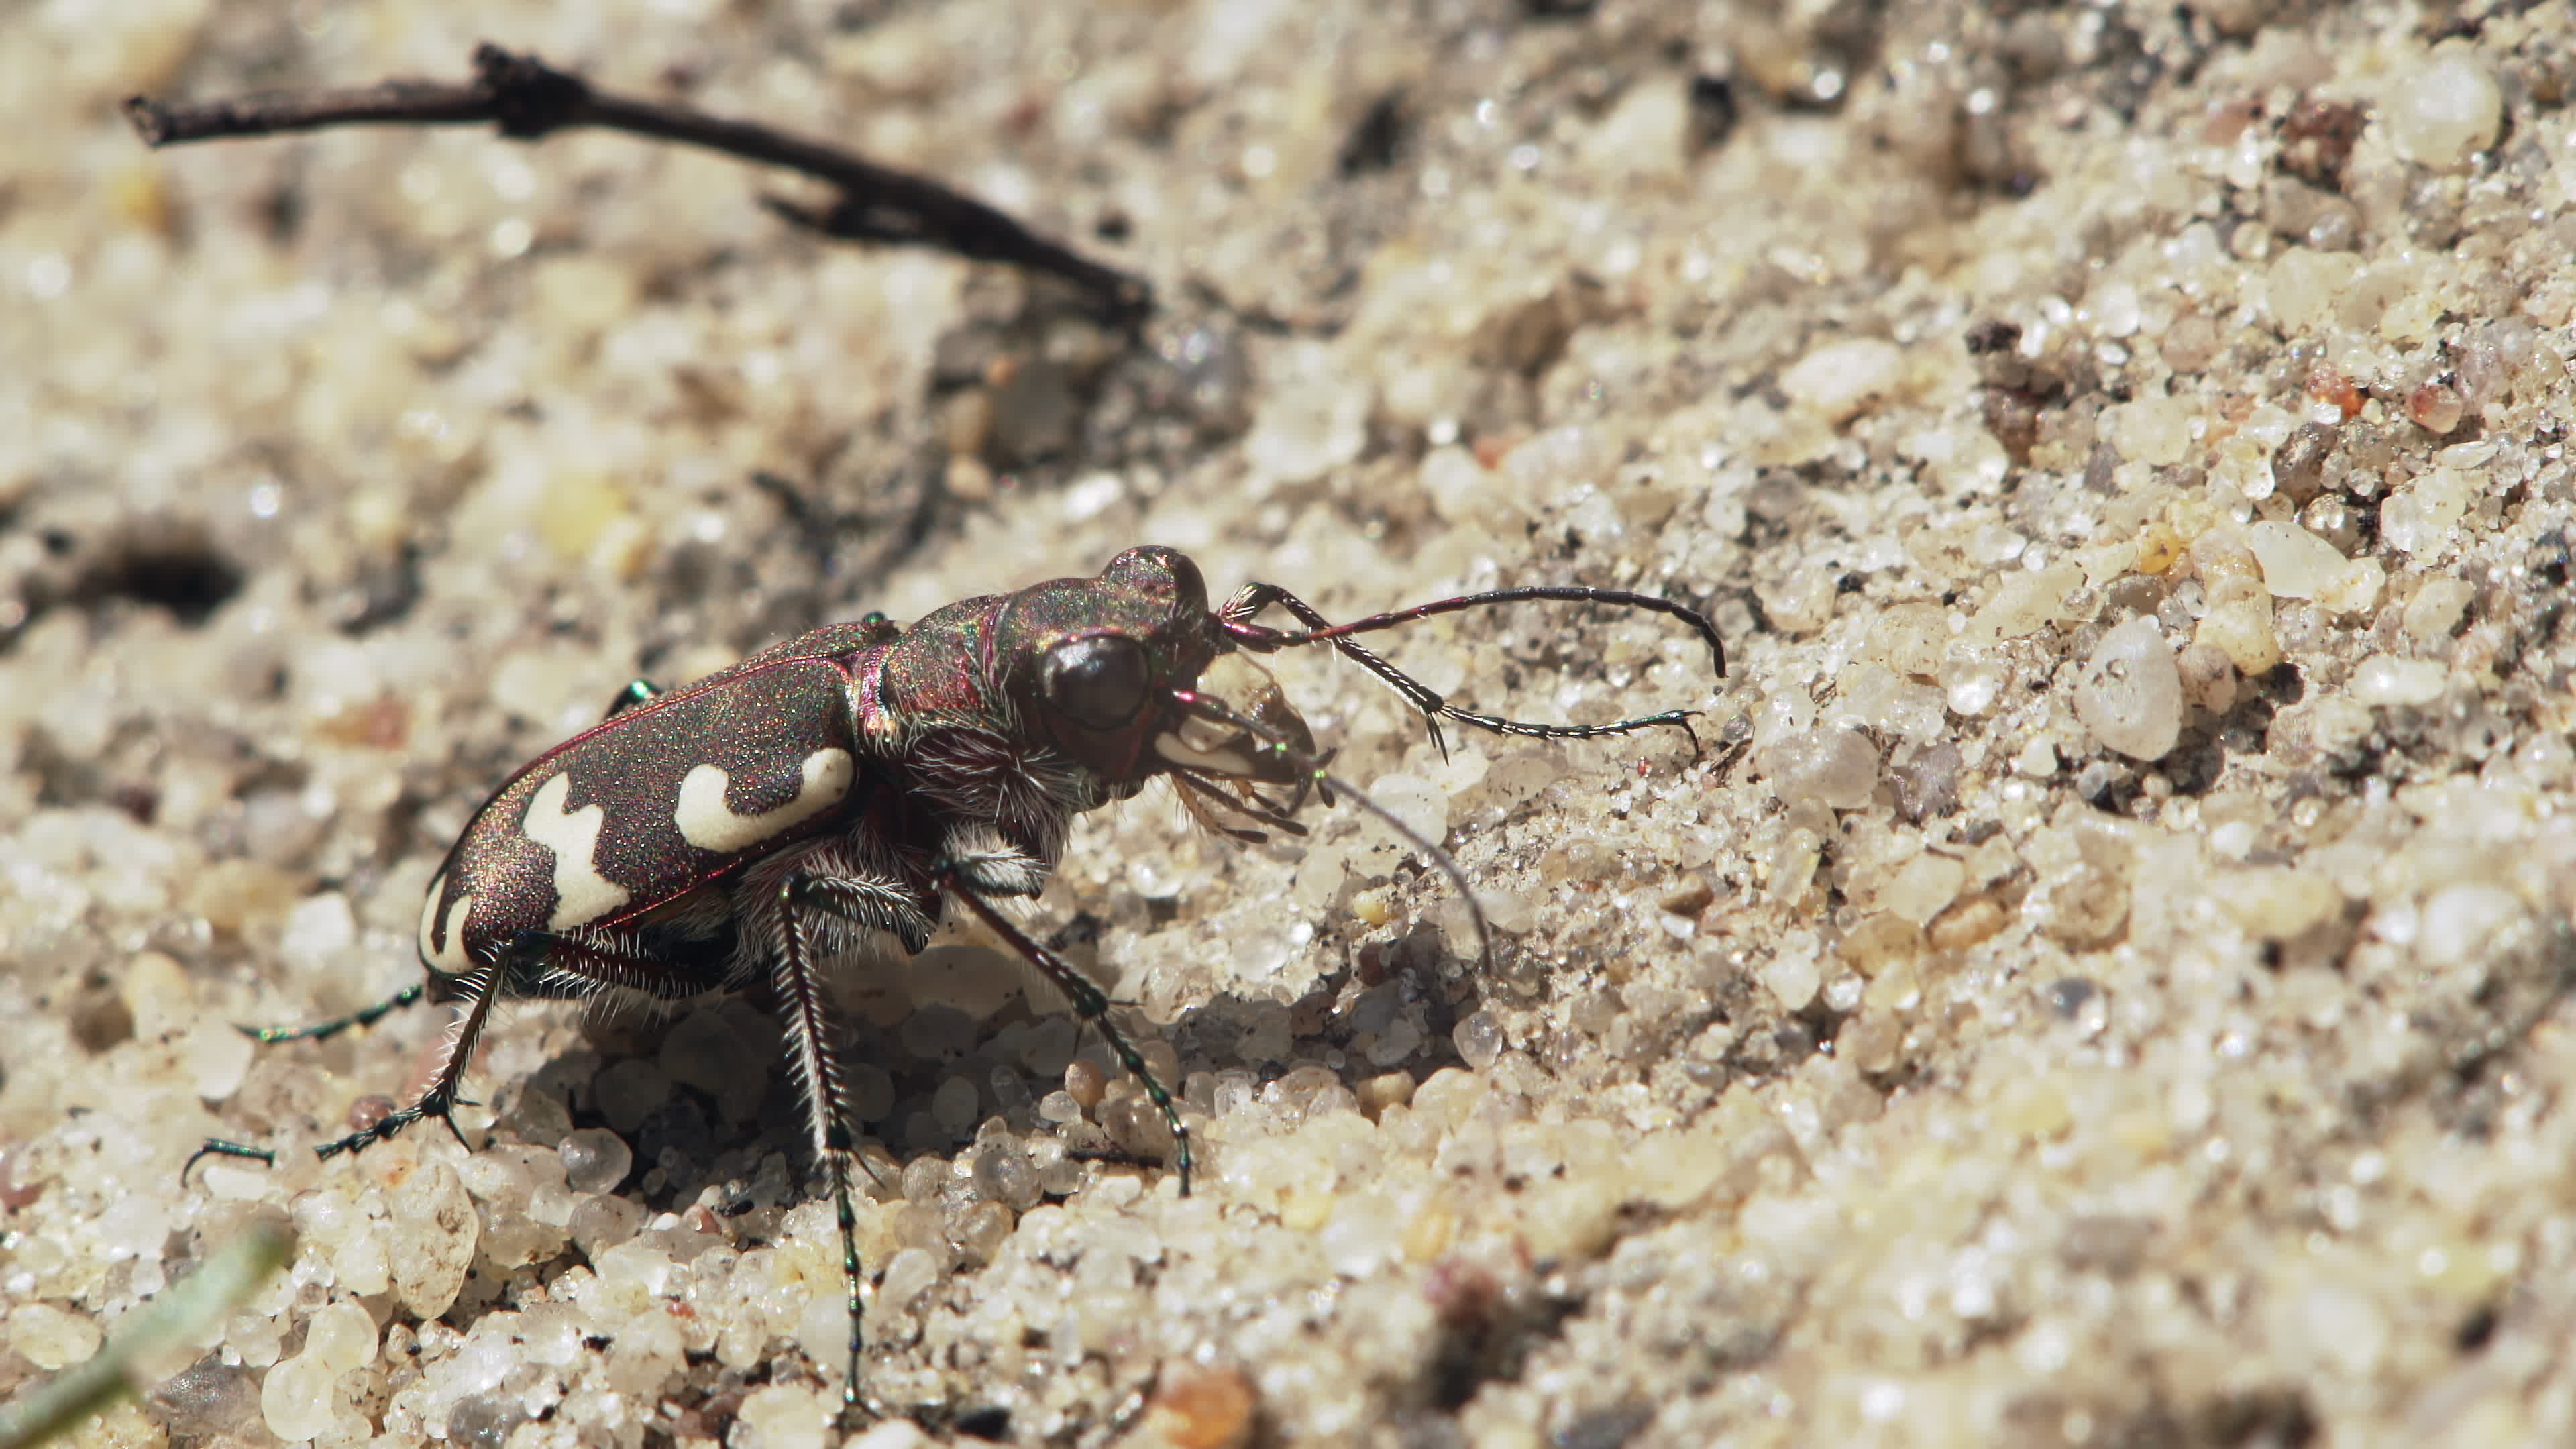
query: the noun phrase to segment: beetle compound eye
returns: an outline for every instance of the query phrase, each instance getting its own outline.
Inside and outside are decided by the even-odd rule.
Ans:
[[[1048,653],[1042,677],[1048,702],[1080,725],[1093,730],[1112,730],[1132,722],[1146,703],[1150,667],[1143,644],[1124,635],[1094,635],[1055,646]]]

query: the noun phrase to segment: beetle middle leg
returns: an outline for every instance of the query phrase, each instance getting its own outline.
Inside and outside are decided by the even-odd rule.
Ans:
[[[813,1150],[827,1178],[841,1241],[849,1333],[843,1400],[845,1408],[859,1404],[864,1271],[856,1243],[856,1222],[848,1167],[855,1155],[846,1085],[832,1042],[831,1021],[808,923],[818,916],[867,929],[890,929],[910,904],[897,889],[871,881],[809,875],[799,872],[779,883],[775,899],[779,917],[772,960],[776,1007],[787,1036],[791,1067],[804,1088]],[[927,940],[925,921],[905,938]]]
[[[752,940],[766,947],[776,1010],[786,1034],[791,1070],[803,1086],[812,1148],[828,1182],[841,1240],[849,1332],[843,1402],[846,1409],[859,1403],[864,1270],[856,1243],[857,1229],[849,1168],[856,1155],[846,1083],[833,1044],[832,1024],[819,959],[845,942],[815,939],[817,923],[845,931],[892,934],[913,954],[926,947],[933,924],[918,892],[864,859],[860,842],[844,842],[810,852],[765,895],[768,911],[755,919]]]

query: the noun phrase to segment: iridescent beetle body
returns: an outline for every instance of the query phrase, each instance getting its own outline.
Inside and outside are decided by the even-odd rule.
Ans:
[[[822,627],[667,694],[638,683],[602,721],[517,771],[473,816],[426,893],[417,940],[431,995],[461,1008],[432,1084],[401,1110],[320,1150],[327,1157],[386,1139],[426,1116],[452,1121],[465,1068],[496,999],[624,992],[667,1001],[765,984],[805,1095],[807,1127],[839,1212],[851,1330],[845,1396],[857,1402],[861,1276],[848,1183],[850,1117],[820,969],[824,959],[875,935],[918,954],[954,898],[1046,976],[1140,1082],[1171,1134],[1182,1193],[1190,1191],[1191,1144],[1174,1102],[1114,1020],[1100,990],[994,904],[1042,892],[1075,816],[1167,776],[1202,823],[1251,839],[1258,824],[1290,830],[1307,793],[1350,795],[1456,876],[1440,851],[1328,772],[1296,712],[1262,684],[1238,708],[1203,686],[1222,656],[1327,642],[1404,695],[1438,732],[1442,718],[1508,734],[1580,739],[1687,721],[1683,710],[1590,726],[1531,724],[1460,710],[1349,637],[1461,608],[1525,600],[1592,602],[1666,613],[1698,630],[1724,673],[1723,645],[1702,614],[1653,596],[1555,585],[1491,591],[1333,626],[1276,585],[1252,584],[1212,611],[1198,567],[1170,548],[1136,547],[1116,556],[1096,578],[1066,578],[944,606],[906,628],[877,617]],[[1288,633],[1252,621],[1275,603],[1307,627]],[[259,1035],[271,1041],[338,1031],[348,1023]],[[208,1143],[208,1151],[261,1155],[232,1143]]]
[[[727,934],[747,901],[794,874],[868,883],[870,905],[857,923],[921,949],[939,917],[936,865],[980,861],[969,883],[993,894],[1032,894],[1058,859],[1071,816],[1136,790],[1164,764],[1143,747],[1159,721],[1121,718],[1109,730],[1083,730],[1035,678],[1058,646],[1094,636],[1140,641],[1157,678],[1195,680],[1224,641],[1194,565],[1167,550],[1130,550],[1097,580],[1069,579],[947,605],[907,629],[877,619],[825,626],[683,688],[630,705],[534,761],[493,795],[468,826],[424,901],[418,947],[425,966],[450,980],[506,960],[506,993],[573,997],[611,986],[674,998],[746,983],[764,966],[758,932]]]

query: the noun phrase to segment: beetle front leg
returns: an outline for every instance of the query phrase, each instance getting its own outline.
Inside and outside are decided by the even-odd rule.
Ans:
[[[942,889],[962,902],[1065,995],[1078,1020],[1097,1028],[1119,1064],[1135,1077],[1164,1120],[1174,1142],[1173,1160],[1184,1198],[1190,1194],[1194,1163],[1190,1134],[1179,1115],[1174,1099],[1109,1013],[1110,1003],[1106,995],[1066,959],[1023,931],[971,885],[958,864],[944,863],[934,868],[934,878]]]

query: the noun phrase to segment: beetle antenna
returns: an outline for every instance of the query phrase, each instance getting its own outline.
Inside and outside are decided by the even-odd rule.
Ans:
[[[1466,905],[1477,939],[1479,968],[1490,970],[1493,965],[1492,935],[1488,920],[1466,876],[1445,850],[1345,779],[1329,773],[1321,758],[1298,749],[1273,728],[1246,716],[1212,696],[1190,690],[1174,690],[1171,698],[1201,720],[1241,730],[1259,740],[1258,750],[1284,760],[1319,791],[1345,793],[1358,806],[1384,823],[1409,845],[1424,854],[1453,885]]]
[[[1725,677],[1726,665],[1723,640],[1706,614],[1666,598],[1629,591],[1560,585],[1524,586],[1457,596],[1335,625],[1306,603],[1278,585],[1256,582],[1245,586],[1217,612],[1222,629],[1238,646],[1260,653],[1325,642],[1396,691],[1426,716],[1431,737],[1445,761],[1449,753],[1438,722],[1445,718],[1500,734],[1538,738],[1579,739],[1629,733],[1664,724],[1680,728],[1698,753],[1699,745],[1687,722],[1697,711],[1670,710],[1600,725],[1567,725],[1513,720],[1462,709],[1351,637],[1435,616],[1494,605],[1534,601],[1594,603],[1658,613],[1684,621],[1709,645],[1718,676]],[[1276,603],[1306,627],[1300,631],[1279,630],[1251,622],[1260,609]]]

